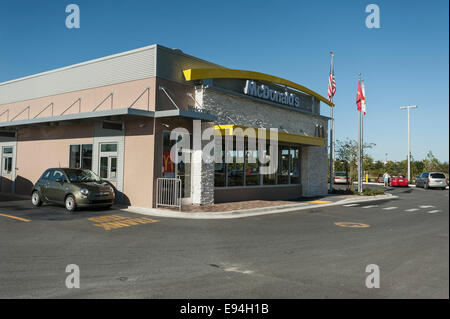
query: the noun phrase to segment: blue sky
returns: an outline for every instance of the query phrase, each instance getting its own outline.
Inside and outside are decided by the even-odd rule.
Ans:
[[[357,138],[357,115],[355,102],[358,72],[365,79],[368,113],[365,119],[365,141],[377,144],[370,154],[376,159],[384,160],[387,152],[388,159],[401,160],[407,157],[407,114],[398,107],[415,103],[419,107],[411,113],[411,140],[413,158],[422,159],[430,149],[441,160],[449,160],[449,19],[448,0],[422,1],[327,1],[323,0],[313,1],[193,1],[99,1],[95,0],[51,1],[0,0],[0,82],[63,66],[156,43],[173,48],[179,48],[189,54],[232,68],[253,70],[283,77],[301,84],[326,96],[329,67],[329,50],[335,51],[335,70],[337,89],[335,99],[336,139]],[[65,6],[71,3],[79,5],[81,12],[81,29],[67,29],[65,25]],[[381,29],[369,29],[364,25],[367,14],[364,9],[370,2],[380,6]],[[328,115],[328,106],[322,105],[322,113]]]

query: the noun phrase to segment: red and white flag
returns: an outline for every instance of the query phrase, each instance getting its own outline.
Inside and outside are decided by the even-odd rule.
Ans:
[[[366,97],[365,91],[364,80],[362,80],[362,95],[363,99],[362,100],[362,104],[361,108],[362,108],[363,115],[366,115],[366,99],[365,95]]]
[[[335,95],[336,89],[335,78],[334,73],[334,69],[332,64],[331,67],[329,76],[328,91],[328,98],[331,103],[334,95]]]
[[[362,105],[365,104],[365,100],[361,85],[361,81],[359,78],[358,83],[357,95],[356,99],[357,109],[360,113],[362,109]]]

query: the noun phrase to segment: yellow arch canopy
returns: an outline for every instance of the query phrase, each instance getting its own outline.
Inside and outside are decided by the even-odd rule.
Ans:
[[[315,97],[329,106],[334,107],[334,104],[324,97],[313,91],[301,85],[291,81],[278,77],[258,72],[223,68],[201,68],[197,69],[190,69],[182,70],[186,81],[198,80],[203,79],[226,78],[244,79],[259,80],[286,86],[290,87],[302,92],[306,93]]]

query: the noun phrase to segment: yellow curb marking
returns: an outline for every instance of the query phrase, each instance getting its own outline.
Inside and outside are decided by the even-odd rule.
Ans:
[[[333,202],[331,201],[325,201],[319,200],[315,200],[313,201],[308,201],[308,203],[322,204],[331,203]]]
[[[141,224],[145,224],[159,222],[159,220],[156,220],[145,217],[139,218],[131,218],[123,216],[117,215],[112,215],[108,216],[105,216],[89,218],[87,219],[98,223],[92,225],[104,228],[104,230],[108,230],[138,225]]]
[[[362,223],[350,222],[335,222],[334,224],[341,227],[356,228],[366,228],[370,227],[370,225]]]
[[[0,216],[11,218],[26,222],[30,222],[32,220],[30,220],[23,218],[18,217],[4,214],[0,214]]]

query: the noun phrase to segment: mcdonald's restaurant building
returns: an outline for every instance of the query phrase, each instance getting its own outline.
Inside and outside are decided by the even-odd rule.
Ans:
[[[137,207],[156,207],[158,178],[179,178],[182,182],[182,196],[184,204],[205,204],[256,199],[283,200],[327,194],[328,159],[326,135],[329,117],[320,115],[321,102],[327,106],[332,106],[326,98],[301,85],[276,76],[255,72],[231,69],[188,55],[177,49],[170,49],[157,44],[1,83],[0,84],[0,130],[1,176],[0,191],[29,195],[33,185],[45,170],[52,167],[70,167],[90,169],[115,187],[118,201],[124,204]],[[202,131],[214,127],[216,140],[244,138],[246,151],[229,151],[230,161],[220,160],[210,163],[196,161],[173,163],[170,158],[170,151],[175,142],[169,137],[172,130],[182,128],[190,140],[196,126]],[[261,163],[248,161],[248,156],[255,156],[258,150],[248,149],[251,137],[238,137],[235,133],[249,128],[278,128],[278,163],[276,172],[262,175],[259,170]],[[195,149],[190,156],[202,156]],[[243,156],[244,162],[236,160]]]

